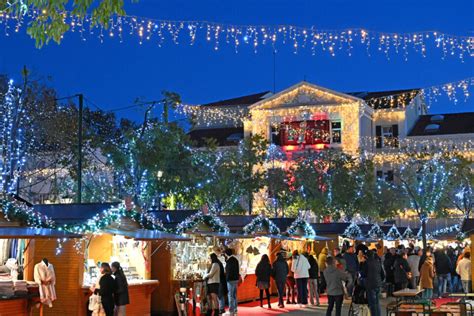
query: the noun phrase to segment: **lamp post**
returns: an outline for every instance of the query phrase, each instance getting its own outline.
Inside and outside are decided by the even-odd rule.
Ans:
[[[161,201],[162,197],[160,192],[159,191],[158,198],[158,211],[161,211]],[[158,182],[161,183],[161,179],[163,176],[163,171],[161,170],[160,169],[157,173]]]

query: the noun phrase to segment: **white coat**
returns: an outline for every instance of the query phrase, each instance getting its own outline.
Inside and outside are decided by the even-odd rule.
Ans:
[[[211,284],[220,283],[220,267],[218,263],[212,263],[212,265],[210,271],[204,277],[204,278],[208,278],[208,284]]]
[[[471,260],[466,258],[464,258],[460,260],[457,266],[456,271],[460,276],[461,280],[466,281],[471,280]]]
[[[55,283],[56,281],[54,269],[52,264],[47,265],[42,261],[34,266],[34,280],[39,286],[40,298],[42,303],[52,308],[52,302],[56,300]]]
[[[294,278],[296,279],[305,278],[309,278],[309,273],[310,265],[307,259],[304,255],[300,255],[296,258],[294,258],[293,257],[291,270],[294,274]]]

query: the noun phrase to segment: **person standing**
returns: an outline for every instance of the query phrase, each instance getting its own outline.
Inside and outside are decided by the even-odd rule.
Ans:
[[[431,257],[431,253],[427,252],[427,256],[425,258],[424,262],[421,267],[420,272],[420,288],[424,290],[422,296],[423,298],[427,299],[431,299],[433,295],[433,291],[434,285],[433,287],[433,282],[435,275],[433,263],[433,258]]]
[[[438,297],[442,297],[443,294],[451,291],[450,287],[451,283],[451,261],[443,249],[437,249],[434,254],[434,262],[435,268],[438,284]]]
[[[218,260],[219,270],[220,276],[220,280],[218,293],[219,307],[219,314],[224,314],[225,312],[225,299],[228,294],[227,284],[226,279],[225,270],[221,260]]]
[[[318,287],[319,271],[318,263],[317,262],[313,255],[315,253],[311,253],[307,258],[310,265],[309,274],[309,285],[310,303],[313,305],[319,306],[320,304]]]
[[[256,268],[256,274],[257,282],[256,286],[259,288],[260,294],[260,307],[263,307],[263,292],[265,291],[267,298],[268,308],[271,309],[270,296],[269,288],[270,286],[270,278],[272,271],[272,269],[268,255],[264,254],[261,259]]]
[[[343,254],[343,258],[345,262],[346,266],[346,271],[350,274],[353,281],[352,283],[348,284],[347,283],[347,288],[349,296],[352,296],[353,291],[354,287],[354,283],[356,279],[357,272],[359,271],[359,266],[357,256],[354,251],[354,246],[349,246],[349,247],[345,253]]]
[[[463,289],[464,294],[465,293],[470,293],[471,276],[472,270],[471,272],[471,267],[470,252],[465,252],[463,258],[459,262],[457,266],[456,271],[459,275],[460,276]]]
[[[397,255],[395,260],[393,264],[393,268],[395,287],[395,291],[401,290],[407,288],[409,281],[411,273],[410,267],[407,260],[407,255],[404,250],[399,250],[399,254]]]
[[[368,304],[372,316],[381,316],[381,310],[379,298],[385,275],[380,258],[377,255],[375,250],[369,250],[367,253],[367,260],[362,259],[360,266],[361,273],[367,293]]]
[[[113,262],[111,265],[111,269],[115,279],[116,286],[116,290],[114,294],[115,308],[115,316],[126,316],[126,307],[130,302],[129,298],[128,285],[127,279],[119,262]]]
[[[410,269],[412,276],[410,280],[410,285],[412,289],[416,289],[418,285],[420,276],[419,265],[420,259],[423,253],[421,248],[415,248],[410,254],[407,259]]]
[[[284,308],[285,285],[289,271],[289,266],[282,253],[278,253],[275,261],[273,264],[272,274],[274,278],[277,287],[279,303],[278,308]]]
[[[395,284],[393,266],[396,256],[396,249],[392,247],[385,254],[383,264],[384,269],[386,277],[387,289],[387,296],[391,296],[394,290],[394,282]]]
[[[229,248],[225,250],[226,260],[225,272],[227,284],[228,294],[229,312],[232,316],[232,314],[237,314],[237,289],[240,278],[240,266],[239,261],[234,255],[232,249]]]
[[[310,264],[306,258],[303,254],[299,255],[296,249],[293,255],[293,260],[291,269],[294,273],[294,277],[296,281],[297,289],[298,304],[302,305],[304,306],[308,304],[308,283]]]
[[[114,294],[116,291],[116,284],[114,278],[112,277],[112,273],[109,263],[102,262],[100,267],[100,271],[102,275],[99,281],[99,286],[98,293],[101,299],[102,306],[104,310],[106,316],[114,316],[114,309],[115,305],[114,300]]]
[[[220,277],[221,273],[220,271],[219,260],[216,254],[212,253],[210,256],[211,264],[207,274],[203,278],[207,281],[207,291],[209,298],[209,306],[206,315],[211,316],[214,312],[214,316],[219,316],[219,305],[218,298],[220,282]]]
[[[291,270],[293,259],[292,255],[288,260],[287,263],[289,267],[289,270],[286,283],[287,291],[287,304],[296,304],[296,297],[295,299],[296,293],[296,282],[294,277],[294,273]]]
[[[348,273],[341,270],[336,267],[336,260],[332,257],[328,257],[326,260],[326,268],[323,273],[326,281],[328,300],[328,305],[326,313],[326,316],[331,316],[333,310],[335,305],[336,311],[336,316],[341,316],[341,312],[344,295],[344,289],[343,282],[352,282],[350,275]]]
[[[322,293],[325,291],[326,287],[326,285],[323,273],[326,267],[326,261],[328,253],[328,251],[329,251],[327,247],[324,247],[321,251],[318,257],[318,265],[320,273],[320,279],[321,277],[320,284],[320,292]]]

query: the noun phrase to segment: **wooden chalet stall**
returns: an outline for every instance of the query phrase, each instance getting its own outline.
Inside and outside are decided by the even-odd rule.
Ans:
[[[127,277],[129,288],[130,303],[126,308],[127,315],[151,315],[151,295],[159,284],[158,280],[151,278],[151,259],[153,242],[163,240],[180,240],[180,236],[162,233],[163,227],[153,217],[133,210],[127,210],[121,205],[105,203],[93,203],[91,204],[74,204],[40,205],[36,207],[41,213],[46,214],[67,230],[80,232],[85,235],[80,242],[63,248],[62,258],[56,264],[56,269],[63,269],[65,282],[61,290],[66,292],[70,301],[66,301],[61,304],[61,310],[53,311],[51,315],[87,315],[91,313],[87,310],[88,299],[91,294],[90,288],[97,281],[100,263],[119,261]],[[51,252],[52,244],[38,244],[34,253],[39,253],[39,249],[46,249]]]
[[[62,311],[54,315],[65,314],[65,310],[60,307],[71,300],[67,295],[67,291],[57,291],[57,300],[53,302],[53,308],[46,307],[40,304],[35,308],[40,301],[38,284],[34,282],[34,266],[45,258],[49,258],[55,269],[56,279],[56,288],[62,288],[67,282],[63,276],[67,275],[67,271],[56,266],[57,253],[58,239],[62,241],[62,250],[67,251],[70,244],[75,243],[69,238],[81,238],[80,235],[49,228],[38,228],[38,226],[50,226],[52,223],[39,214],[33,211],[30,205],[20,201],[10,201],[2,200],[0,214],[0,315],[5,316],[31,315],[42,312],[47,315],[53,315],[52,311]],[[36,246],[45,244],[51,245],[51,251]],[[72,269],[76,268],[72,262]]]

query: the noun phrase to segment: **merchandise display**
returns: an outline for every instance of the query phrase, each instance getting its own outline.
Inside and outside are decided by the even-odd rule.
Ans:
[[[193,242],[187,243],[176,242],[172,243],[172,265],[173,269],[172,274],[174,280],[202,280],[203,275],[207,273],[209,261],[209,255],[213,252],[214,242],[212,237],[194,237]]]

